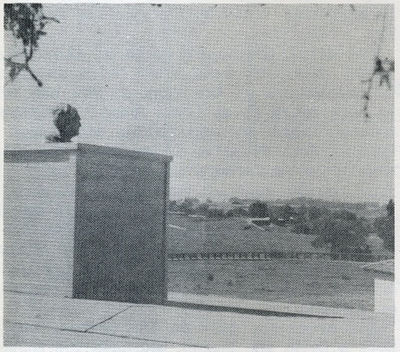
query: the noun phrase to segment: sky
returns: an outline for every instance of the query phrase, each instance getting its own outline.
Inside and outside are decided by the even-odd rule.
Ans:
[[[59,103],[69,103],[77,108],[82,119],[82,128],[76,142],[108,145],[172,155],[170,193],[172,199],[194,196],[219,200],[235,196],[246,198],[271,199],[303,196],[342,201],[378,201],[383,203],[394,196],[394,92],[375,84],[371,98],[370,119],[366,121],[362,114],[364,85],[360,81],[369,77],[373,68],[373,61],[379,46],[383,57],[393,58],[394,32],[393,12],[390,5],[356,5],[356,12],[348,6],[326,5],[199,5],[165,5],[157,7],[146,4],[115,5],[105,4],[44,4],[46,15],[57,17],[61,23],[50,24],[45,28],[48,34],[40,39],[31,67],[45,84],[40,89],[26,72],[4,87],[4,125],[5,145],[44,143],[45,136],[55,131],[51,112]],[[6,55],[18,52],[18,43],[6,33]],[[383,44],[378,45],[385,8],[386,16]]]

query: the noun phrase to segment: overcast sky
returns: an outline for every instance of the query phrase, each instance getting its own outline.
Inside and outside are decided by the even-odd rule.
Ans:
[[[45,5],[46,15],[57,17],[61,23],[47,25],[48,35],[40,39],[40,45],[31,66],[45,84],[40,89],[25,72],[5,88],[5,143],[43,143],[45,135],[53,132],[51,109],[61,101],[76,106],[82,118],[81,134],[75,141],[124,147],[173,155],[174,160],[171,166],[171,198],[190,196],[218,199],[234,196],[267,199],[303,196],[350,201],[386,201],[393,196],[394,142],[393,92],[382,87],[374,89],[371,104],[371,119],[366,122],[362,114],[362,96],[364,88],[360,81],[370,75],[377,48],[384,6],[380,5],[356,5],[356,12],[348,6],[324,5],[226,5],[164,5],[160,8],[148,5]],[[393,58],[393,14],[389,5],[382,54]],[[13,40],[7,40],[7,54],[13,50]]]

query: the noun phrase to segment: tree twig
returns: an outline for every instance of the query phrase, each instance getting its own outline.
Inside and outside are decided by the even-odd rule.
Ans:
[[[43,85],[42,81],[35,75],[31,69],[28,64],[26,64],[26,68],[25,68],[29,73],[32,77],[37,83],[39,87],[42,87]]]

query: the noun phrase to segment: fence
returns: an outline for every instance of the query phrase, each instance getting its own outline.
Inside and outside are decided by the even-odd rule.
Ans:
[[[192,253],[174,253],[168,254],[167,259],[171,261],[214,260],[270,260],[279,258],[282,259],[320,259],[352,261],[371,262],[390,259],[393,259],[393,255],[385,254],[348,253],[332,253],[310,252],[288,252],[273,251],[269,252],[216,252],[208,253],[210,252]]]

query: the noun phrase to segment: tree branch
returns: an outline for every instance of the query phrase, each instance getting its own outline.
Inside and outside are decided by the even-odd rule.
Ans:
[[[43,21],[44,20],[56,22],[56,23],[60,23],[61,22],[57,19],[53,17],[42,16]]]
[[[12,32],[14,38],[22,41],[23,50],[21,54],[24,55],[25,62],[23,63],[12,61],[12,57],[17,56],[19,54],[5,58],[5,65],[10,68],[8,73],[9,79],[6,84],[15,79],[22,70],[26,70],[36,82],[40,88],[43,84],[42,81],[34,74],[29,65],[32,58],[38,47],[38,42],[41,36],[47,34],[42,30],[49,21],[53,22],[60,23],[56,18],[52,17],[43,16],[43,8],[42,4],[33,3],[29,4],[4,4],[5,16],[4,20],[5,22],[4,29]]]
[[[43,85],[42,81],[35,75],[27,63],[25,66],[25,68],[29,73],[32,77],[37,83],[39,87],[42,87]]]

